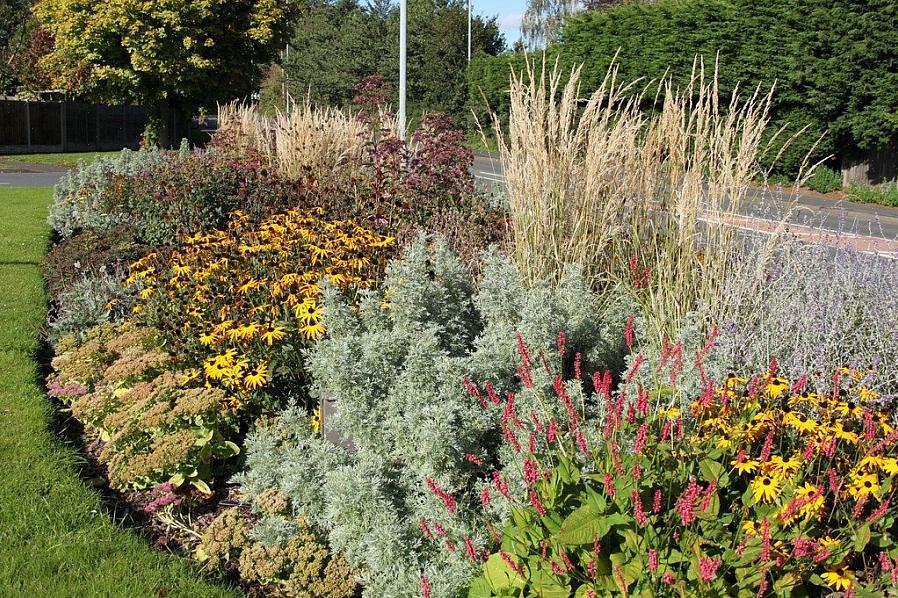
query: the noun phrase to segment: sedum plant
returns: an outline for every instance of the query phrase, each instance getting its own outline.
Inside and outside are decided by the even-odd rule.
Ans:
[[[478,400],[464,390],[464,375],[491,380],[494,395],[518,389],[515,332],[535,346],[552,346],[561,327],[569,329],[570,348],[596,367],[615,366],[622,332],[604,324],[622,320],[607,314],[623,310],[619,304],[601,304],[576,269],[570,269],[557,284],[540,283],[528,288],[509,259],[495,251],[485,254],[482,277],[475,282],[456,256],[439,240],[420,237],[387,270],[381,289],[364,292],[356,308],[331,287],[324,292],[326,335],[308,354],[308,366],[316,386],[336,397],[336,413],[322,422],[328,433],[351,437],[355,450],[347,450],[313,434],[307,420],[289,410],[278,425],[257,432],[248,439],[247,469],[237,478],[249,498],[275,488],[288,496],[294,509],[327,531],[331,545],[361,570],[365,596],[408,596],[417,594],[425,578],[431,596],[457,596],[477,569],[461,543],[443,546],[432,539],[442,533],[473,538],[483,547],[488,539],[486,531],[474,525],[483,509],[476,466],[467,460],[495,454],[501,432],[500,413],[482,409]],[[458,491],[455,511],[472,515],[448,519],[444,530],[427,523],[446,506],[434,489]],[[558,361],[554,367],[573,367],[572,363]]]

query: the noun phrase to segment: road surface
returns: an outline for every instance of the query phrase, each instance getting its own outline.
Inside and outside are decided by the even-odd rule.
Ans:
[[[867,253],[873,253],[898,260],[898,208],[833,200],[816,194],[799,196],[787,220],[789,233],[812,240],[824,238],[827,243],[851,247]],[[746,199],[740,207],[738,216],[727,219],[726,224],[748,231],[767,234],[776,230],[789,206],[788,194],[780,191],[752,187],[748,189]],[[477,153],[472,169],[480,189],[489,191],[502,190],[506,184],[498,158]]]

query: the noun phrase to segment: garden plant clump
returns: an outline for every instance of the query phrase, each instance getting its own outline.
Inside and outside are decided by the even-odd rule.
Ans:
[[[59,236],[43,267],[52,302],[47,335],[54,352],[47,392],[79,422],[110,488],[135,505],[211,575],[226,576],[254,594],[330,598],[540,596],[893,596],[898,585],[894,476],[898,473],[896,387],[898,266],[875,256],[805,244],[777,232],[765,243],[747,242],[726,225],[760,167],[773,95],[759,90],[721,104],[714,75],[697,62],[686,88],[665,80],[639,93],[612,68],[599,90],[582,101],[576,67],[567,79],[544,63],[511,80],[508,119],[494,119],[508,185],[504,199],[478,194],[471,173],[473,155],[448,116],[432,112],[402,142],[380,78],[360,83],[355,113],[299,104],[271,118],[248,104],[221,107],[221,130],[207,149],[148,150],[101,160],[66,178],[57,190],[49,221]],[[642,111],[658,92],[655,112]]]

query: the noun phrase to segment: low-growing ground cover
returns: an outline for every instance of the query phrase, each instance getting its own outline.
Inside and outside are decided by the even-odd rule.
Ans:
[[[77,477],[82,458],[75,448],[63,444],[53,430],[62,419],[41,389],[37,359],[40,349],[38,338],[45,316],[45,295],[39,267],[46,250],[49,230],[44,221],[51,194],[49,189],[1,188],[0,193],[0,370],[4,383],[0,393],[0,417],[4,429],[0,439],[3,470],[0,480],[0,594],[7,596],[71,596],[78,595],[151,596],[161,595],[232,596],[232,590],[206,580],[188,563],[152,550],[136,533],[116,526],[98,494]]]

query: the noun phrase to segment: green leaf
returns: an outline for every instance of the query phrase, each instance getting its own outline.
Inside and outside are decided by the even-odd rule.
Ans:
[[[492,598],[493,594],[490,585],[484,577],[478,577],[471,582],[468,593],[468,598]]]
[[[613,526],[624,523],[628,520],[628,517],[618,513],[608,515],[596,514],[589,505],[583,505],[570,514],[563,523],[560,530],[553,538],[557,541],[566,545],[590,544],[604,537]]]
[[[526,579],[512,569],[502,558],[497,552],[490,556],[484,566],[484,577],[494,592],[499,593],[513,588],[522,589],[526,586]]]
[[[870,524],[865,524],[855,531],[855,538],[854,547],[857,552],[861,552],[866,547],[870,540],[871,536]]]
[[[185,477],[183,473],[180,472],[173,475],[168,481],[177,487],[183,484],[185,480]]]
[[[564,586],[558,583],[558,578],[553,574],[547,572],[540,568],[530,567],[530,591],[537,596],[544,598],[568,598],[571,594],[570,586]]]
[[[713,481],[717,482],[718,486],[725,487],[728,485],[729,480],[723,465],[716,461],[709,459],[704,459],[699,464],[699,469],[702,475],[702,479],[709,482]]]
[[[200,479],[190,480],[190,484],[203,494],[206,495],[211,495],[212,491],[206,482]]]

